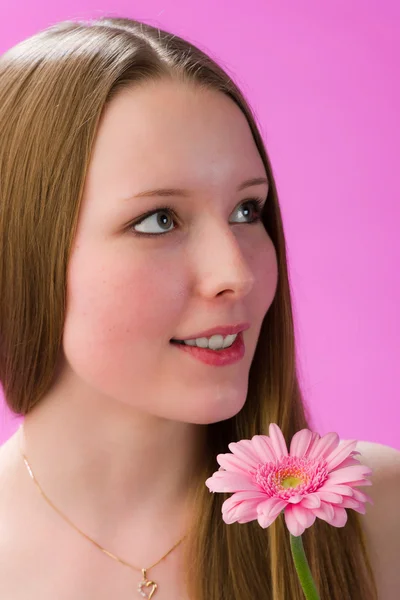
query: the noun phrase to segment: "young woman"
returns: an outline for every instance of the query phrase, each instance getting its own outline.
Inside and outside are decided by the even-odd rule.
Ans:
[[[0,376],[7,402],[14,413],[25,417],[24,425],[0,450],[0,597],[9,600],[111,600],[138,598],[197,600],[303,599],[282,515],[265,531],[256,523],[224,525],[220,512],[224,494],[211,494],[204,482],[217,469],[216,454],[227,451],[228,442],[267,432],[270,421],[279,424],[287,440],[309,424],[296,374],[295,345],[284,233],[272,169],[252,113],[242,94],[219,66],[197,48],[177,36],[128,19],[104,18],[90,23],[62,22],[15,46],[2,57],[0,67],[0,245]],[[348,522],[340,529],[319,520],[303,534],[303,543],[323,600],[375,600],[377,595],[363,523],[367,517],[348,509]]]

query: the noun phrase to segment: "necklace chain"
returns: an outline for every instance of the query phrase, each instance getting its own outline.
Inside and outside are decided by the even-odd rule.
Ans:
[[[182,538],[164,555],[156,562],[148,568],[139,568],[131,564],[102,547],[99,543],[94,540],[76,526],[61,510],[57,508],[44,492],[36,478],[25,454],[21,448],[21,452],[25,465],[30,476],[40,493],[45,500],[70,526],[104,553],[118,562],[134,570],[142,572],[143,578],[143,582],[139,586],[138,590],[145,598],[151,598],[158,586],[154,582],[147,580],[146,572],[153,568],[169,555],[187,536],[186,535]],[[148,587],[153,584],[153,589],[148,597],[143,591],[143,586]],[[21,425],[21,433],[23,436],[23,425]]]

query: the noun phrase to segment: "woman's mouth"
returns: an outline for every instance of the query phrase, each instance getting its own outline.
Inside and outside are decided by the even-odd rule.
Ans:
[[[214,349],[210,348],[203,348],[196,345],[189,345],[179,340],[171,340],[170,343],[180,350],[188,354],[206,364],[214,366],[223,366],[233,364],[241,360],[245,353],[245,346],[242,331],[235,338],[232,345],[223,349],[218,348]]]

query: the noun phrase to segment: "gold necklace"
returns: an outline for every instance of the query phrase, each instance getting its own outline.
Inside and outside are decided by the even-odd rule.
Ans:
[[[36,478],[25,454],[21,448],[20,449],[26,467],[29,474],[38,489],[40,493],[49,505],[72,527],[79,533],[104,553],[120,563],[134,570],[142,572],[143,579],[138,585],[137,590],[141,596],[149,600],[152,598],[158,588],[158,584],[154,581],[147,578],[147,572],[158,564],[165,558],[187,537],[186,535],[182,538],[162,557],[154,564],[147,568],[138,568],[119,557],[108,551],[82,531],[73,523],[69,519],[69,518],[58,509],[47,496],[41,487]],[[23,436],[23,425],[21,425],[21,433]]]

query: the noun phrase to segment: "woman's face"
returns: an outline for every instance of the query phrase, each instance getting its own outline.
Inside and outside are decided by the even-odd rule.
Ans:
[[[157,81],[120,92],[104,112],[97,135],[86,181],[82,206],[68,272],[68,301],[63,343],[65,358],[75,377],[98,392],[127,404],[145,413],[173,420],[204,424],[227,419],[239,412],[246,400],[249,372],[263,319],[273,300],[277,284],[277,265],[275,249],[261,221],[257,221],[257,210],[251,198],[267,199],[268,184],[262,183],[237,191],[241,184],[252,178],[267,177],[245,117],[234,102],[221,93],[170,81]],[[238,363],[222,366],[206,365],[170,342],[171,338],[186,339],[211,327],[249,322],[250,326],[243,334],[246,354]],[[135,196],[159,188],[181,188],[185,194]],[[144,214],[155,213],[138,224]]]

